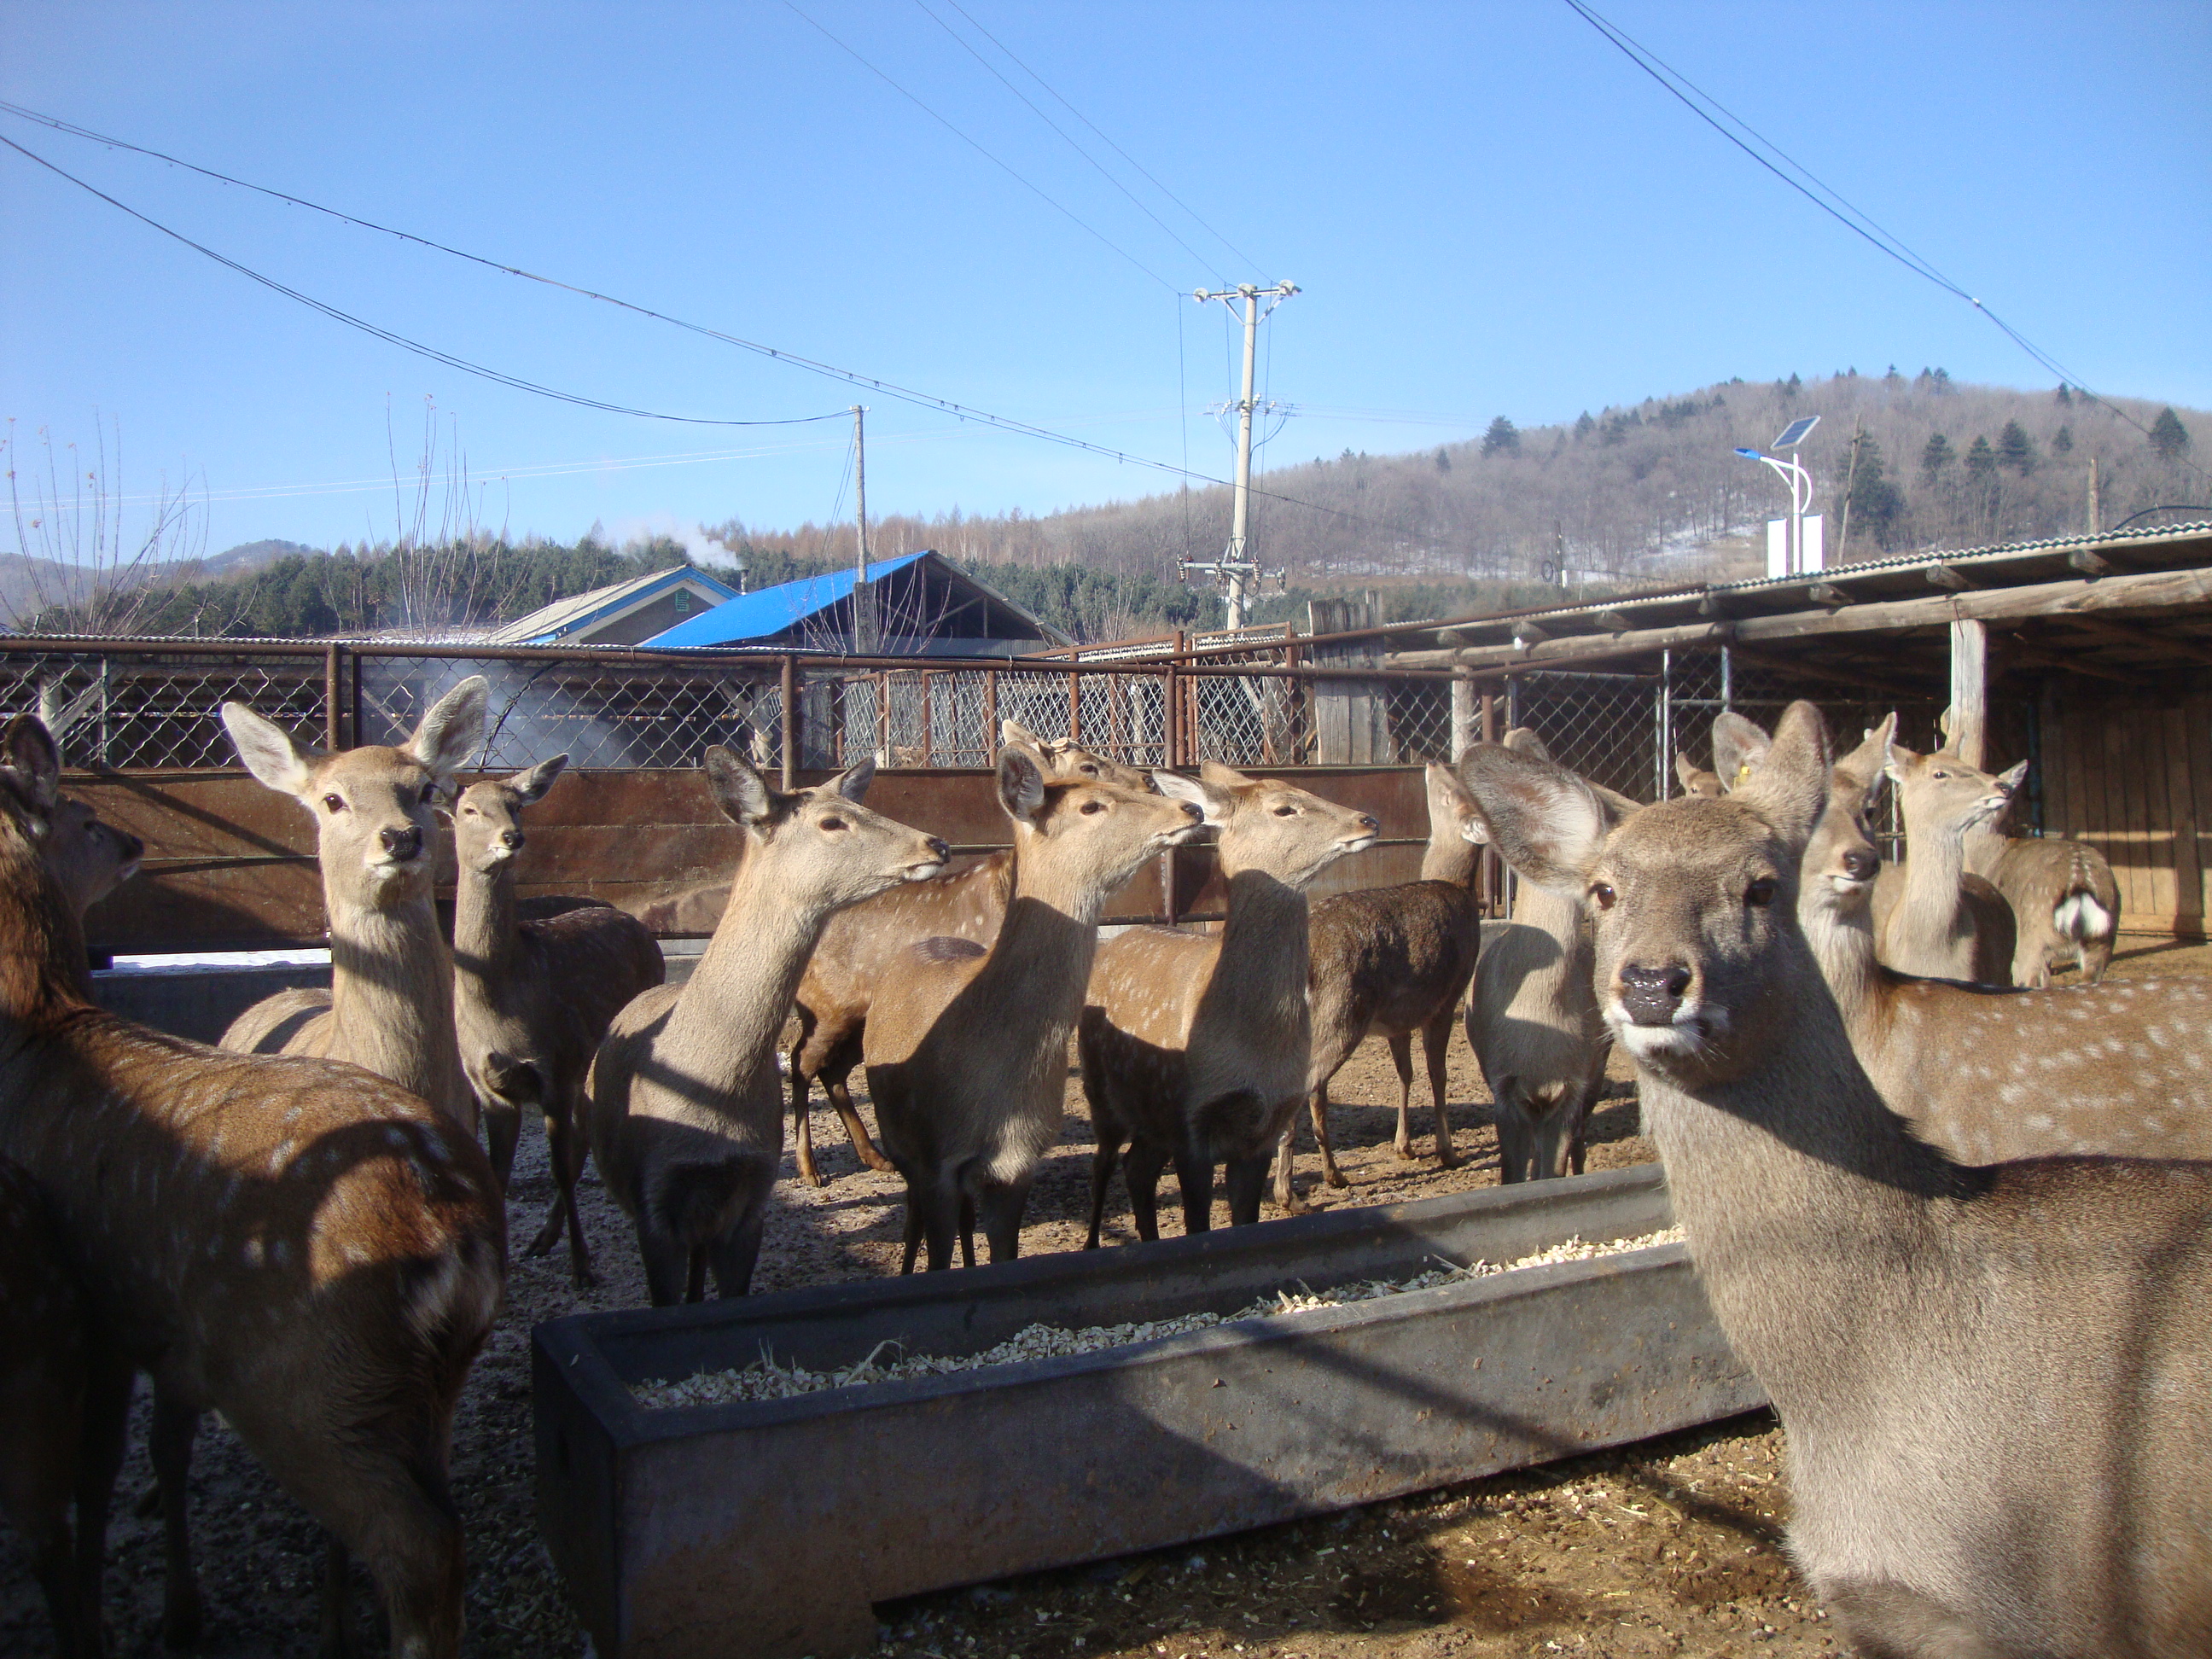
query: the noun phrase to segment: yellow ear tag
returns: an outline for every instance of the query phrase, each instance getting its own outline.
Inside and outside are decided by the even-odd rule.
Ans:
[[[1733,783],[1732,788],[1740,788],[1749,778],[1753,769],[1748,762],[1741,764]]]

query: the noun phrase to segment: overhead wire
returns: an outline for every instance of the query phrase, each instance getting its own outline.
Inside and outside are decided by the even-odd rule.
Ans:
[[[1070,221],[1155,282],[1176,292],[1176,285],[1060,202],[953,123],[791,0],[784,0],[789,9],[927,115]]]
[[[1056,445],[1203,484],[1226,488],[1230,479],[1107,446],[817,360],[369,220],[0,100],[0,111],[91,142],[129,151],[489,270],[587,299],[775,361],[969,422]],[[3,136],[0,143],[131,217],[249,279],[343,324],[431,359],[523,390],[611,412],[703,424],[754,425],[665,415],[565,394],[441,352],[324,303],[196,242]],[[1406,536],[1422,534],[1408,527],[1269,490],[1269,498],[1318,514]],[[848,410],[763,424],[795,424],[845,417]]]
[[[2150,429],[2135,417],[2086,386],[2069,370],[1976,296],[1944,273],[1678,70],[1594,10],[1584,0],[1563,0],[1565,4],[1650,78],[1761,167],[1893,261],[1971,307],[1987,319],[2045,370],[2148,437]]]

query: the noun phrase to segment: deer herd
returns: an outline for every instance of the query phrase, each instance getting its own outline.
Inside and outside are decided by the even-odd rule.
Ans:
[[[1447,1113],[1446,1048],[1461,1020],[1494,1103],[1502,1181],[1581,1172],[1587,1121],[1619,1045],[1716,1316],[1778,1410],[1790,1451],[1793,1557],[1851,1640],[1869,1656],[2142,1656],[2212,1653],[2211,1007],[2206,981],[2104,978],[2119,909],[2111,869],[2087,847],[1997,830],[2021,781],[1898,744],[1893,716],[1839,757],[1814,708],[1793,704],[1771,732],[1731,713],[1716,721],[1711,770],[1678,757],[1683,796],[1642,805],[1558,765],[1525,730],[1425,770],[1431,830],[1417,882],[1308,899],[1317,875],[1377,839],[1376,818],[1284,781],[1213,766],[1146,774],[1008,723],[994,781],[1012,848],[951,872],[945,842],[868,809],[871,763],[788,792],[730,748],[707,750],[703,781],[740,844],[694,974],[672,986],[646,925],[596,901],[518,896],[526,811],[557,785],[566,757],[459,787],[485,731],[486,683],[471,678],[436,701],[405,743],[321,753],[240,703],[222,714],[244,765],[312,818],[331,934],[331,988],[270,997],[207,1048],[100,1011],[86,967],[83,911],[135,871],[145,848],[59,793],[60,755],[46,721],[19,714],[0,737],[0,1505],[20,1530],[64,1656],[100,1655],[105,1525],[137,1374],[152,1379],[151,1463],[166,1543],[164,1639],[198,1637],[186,1504],[194,1429],[214,1409],[328,1535],[325,1650],[354,1650],[348,1564],[367,1565],[396,1654],[449,1659],[462,1639],[464,1541],[447,1474],[454,1407],[504,1294],[507,1183],[526,1107],[543,1117],[556,1195],[527,1248],[592,1272],[575,1188],[589,1158],[631,1225],[654,1304],[747,1291],[782,1159],[787,1072],[799,1179],[819,1186],[807,1097],[818,1081],[865,1163],[903,1178],[906,1271],[1015,1256],[1031,1182],[1061,1135],[1071,1044],[1095,1132],[1086,1248],[1096,1248],[1117,1168],[1139,1237],[1158,1237],[1158,1182],[1174,1168],[1187,1233],[1208,1228],[1219,1166],[1233,1224],[1304,1208],[1291,1176],[1301,1104],[1333,1187],[1328,1083],[1365,1037],[1386,1037],[1401,1080],[1395,1151],[1412,1158],[1413,1037],[1424,1045],[1439,1163],[1460,1162]],[[1205,837],[1228,896],[1219,932],[1139,927],[1100,941],[1108,901],[1150,860]],[[1885,780],[1898,789],[1908,856],[1885,866],[1864,817]],[[1475,872],[1490,846],[1518,878],[1510,921],[1482,919]],[[450,943],[433,894],[438,817],[450,818],[458,878]],[[848,1086],[859,1066],[877,1116],[872,1139]]]

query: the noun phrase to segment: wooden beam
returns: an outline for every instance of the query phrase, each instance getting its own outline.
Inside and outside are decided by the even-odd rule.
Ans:
[[[2008,640],[2001,654],[2001,668],[2009,668],[2016,663],[2103,679],[2138,690],[2152,690],[2155,683],[2144,676],[2083,659],[2080,655],[2058,653],[2019,639],[2016,635]]]
[[[2163,651],[2197,663],[2212,665],[2212,648],[2138,626],[2130,626],[2099,617],[2067,617],[2069,623],[2100,638],[2145,649]]]
[[[2075,549],[2068,553],[2066,562],[2069,567],[2089,577],[2095,578],[2113,574],[2120,568],[2111,561],[2088,549]]]
[[[1840,607],[1856,603],[1854,597],[1844,590],[1826,583],[1816,583],[1808,588],[1808,596],[1814,603],[1832,607]]]
[[[1929,584],[1954,592],[1976,591],[1978,586],[1953,567],[1940,563],[1929,567],[1925,573]]]
[[[1633,625],[1624,614],[1615,609],[1597,612],[1594,619],[1601,628],[1611,633],[1619,634],[1630,632]]]
[[[1975,618],[1954,619],[1950,624],[1950,696],[1948,745],[1967,765],[1981,770],[1985,768],[1987,710],[1987,624]]]
[[[1946,625],[1955,618],[2002,623],[2043,617],[2071,622],[2097,613],[2212,606],[2212,568],[2185,568],[2109,577],[2093,581],[2076,580],[1910,599],[1856,604],[1836,611],[1798,611],[1639,630],[1616,636],[1581,635],[1538,642],[1525,654],[1507,646],[1396,653],[1392,664],[1405,667],[1462,665],[1476,670],[1612,659],[1704,643],[1772,643],[1820,635],[1890,632]]]

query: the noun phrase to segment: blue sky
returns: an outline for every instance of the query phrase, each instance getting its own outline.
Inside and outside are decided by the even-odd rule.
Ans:
[[[1957,378],[2037,386],[2051,380],[1973,313],[1817,214],[1669,99],[1564,4],[1036,7],[962,0],[972,17],[1204,219],[1194,223],[998,52],[947,0],[828,0],[724,5],[108,5],[16,0],[0,12],[0,97],[190,160],[769,343],[1166,461],[1225,475],[1230,451],[1204,406],[1231,394],[1223,316],[1176,294],[1249,276],[1303,286],[1262,336],[1268,389],[1303,408],[1268,452],[1278,461],[1462,439],[1500,412],[1531,424],[1725,379],[1943,365]],[[394,533],[391,455],[414,469],[428,398],[465,453],[490,525],[558,537],[738,518],[770,528],[827,516],[840,500],[847,428],[837,423],[743,430],[669,424],[560,405],[400,352],[256,286],[0,150],[0,414],[15,416],[20,465],[39,427],[88,449],[100,421],[120,432],[130,495],[189,477],[204,493],[208,549],[270,535],[321,544]],[[2212,11],[2202,4],[1729,6],[1609,0],[1600,9],[1966,286],[2096,389],[2211,406]],[[787,419],[869,403],[871,512],[1030,511],[1147,493],[1159,475],[948,419],[3,116],[0,132],[200,242],[347,312],[507,373],[606,401],[726,419]],[[1199,256],[1182,247],[993,78],[963,39],[1085,142]],[[821,33],[827,29],[1098,234],[1090,234]]]

